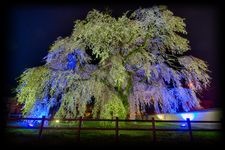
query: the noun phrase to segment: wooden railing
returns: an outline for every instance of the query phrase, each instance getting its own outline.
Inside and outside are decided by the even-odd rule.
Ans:
[[[119,131],[123,130],[127,130],[132,131],[130,130],[148,131],[152,131],[153,141],[154,142],[156,142],[157,136],[157,132],[160,131],[187,131],[189,134],[190,141],[194,140],[192,132],[197,131],[222,131],[222,128],[216,129],[206,129],[202,128],[194,129],[192,127],[192,123],[202,123],[200,124],[209,123],[215,123],[222,124],[222,121],[190,121],[189,117],[188,119],[182,121],[180,120],[155,120],[153,116],[151,120],[129,120],[119,119],[117,116],[116,119],[86,119],[81,117],[74,119],[60,119],[60,121],[78,121],[78,126],[76,127],[50,127],[52,126],[47,127],[43,126],[45,121],[50,121],[59,120],[55,118],[53,119],[45,118],[45,116],[41,117],[43,118],[9,118],[9,121],[30,120],[41,120],[40,126],[35,127],[31,127],[17,126],[7,125],[7,128],[26,129],[39,129],[39,132],[38,137],[41,138],[43,134],[42,135],[43,130],[49,129],[60,130],[76,130],[78,134],[77,136],[77,140],[79,143],[80,139],[81,130],[114,130],[115,132],[115,141],[118,142],[119,140]],[[82,122],[86,122],[84,121],[108,121],[115,122],[115,127],[97,127],[99,128],[93,127],[82,127]],[[139,128],[120,128],[119,126],[119,122],[150,122],[151,124],[151,128],[143,128],[137,127]],[[179,128],[157,128],[156,125],[157,122],[176,123],[184,123],[188,124],[186,129]]]

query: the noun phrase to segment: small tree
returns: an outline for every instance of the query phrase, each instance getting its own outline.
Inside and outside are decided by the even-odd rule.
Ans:
[[[188,40],[182,36],[186,34],[184,19],[176,16],[164,6],[154,7],[147,9],[139,9],[133,12],[129,16],[126,12],[122,17],[116,18],[112,17],[109,13],[103,13],[96,10],[90,11],[85,19],[76,21],[71,36],[64,38],[58,38],[50,48],[48,55],[45,57],[46,63],[45,65],[28,69],[20,76],[17,91],[18,101],[24,104],[23,114],[27,116],[36,117],[43,115],[47,117],[63,117],[71,118],[79,116],[85,116],[88,104],[93,106],[91,113],[93,117],[110,118],[117,116],[120,118],[126,118],[127,114],[132,120],[149,108],[152,112],[159,113],[172,113],[180,111],[187,111],[200,108],[199,100],[196,95],[210,84],[206,62],[192,56],[186,56],[185,54],[190,48],[188,44]]]

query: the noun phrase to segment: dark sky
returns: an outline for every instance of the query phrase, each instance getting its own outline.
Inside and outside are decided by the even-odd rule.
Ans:
[[[26,68],[37,66],[43,64],[43,57],[46,56],[49,47],[59,36],[64,37],[71,34],[75,20],[80,19],[84,19],[88,12],[93,9],[103,10],[109,8],[114,16],[119,16],[128,10],[134,10],[140,7],[145,8],[153,6],[153,4],[145,2],[146,3],[123,3],[125,4],[113,3],[106,4],[98,3],[80,3],[69,5],[51,5],[31,4],[11,5],[7,8],[5,22],[7,27],[5,32],[7,33],[6,37],[5,68],[4,90],[2,95],[9,96],[10,94],[10,89],[15,88],[16,84],[15,78],[19,76]],[[168,8],[177,16],[184,17],[187,26],[188,38],[190,42],[191,50],[190,54],[208,62],[211,71],[212,81],[211,87],[203,93],[202,99],[212,101],[214,106],[219,106],[219,102],[221,70],[219,62],[220,42],[221,42],[219,32],[220,26],[219,17],[220,9],[217,5],[207,4],[203,5],[195,4],[178,4],[173,3],[167,4]]]

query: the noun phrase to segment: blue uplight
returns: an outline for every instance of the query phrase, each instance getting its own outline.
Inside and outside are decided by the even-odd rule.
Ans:
[[[35,126],[31,123],[29,123],[28,126],[32,127]]]
[[[185,127],[186,125],[184,122],[182,125],[181,123],[181,127]]]
[[[34,105],[29,114],[29,115],[26,116],[29,118],[42,118],[43,116],[48,117],[49,117],[49,111],[50,109],[49,100],[46,98],[42,100],[37,100]],[[37,126],[40,125],[41,121],[42,120],[28,120],[26,121],[25,121],[29,127]],[[45,125],[47,125],[47,121],[45,121]]]
[[[185,121],[188,117],[190,120],[193,120],[197,115],[196,111],[195,113],[182,113],[181,116]]]
[[[73,70],[72,69],[76,68],[76,65],[77,61],[75,55],[71,53],[72,54],[68,54],[67,58],[68,62],[67,65],[67,69]]]

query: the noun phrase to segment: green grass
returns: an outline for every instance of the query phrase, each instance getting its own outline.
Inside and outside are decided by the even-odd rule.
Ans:
[[[20,144],[26,144],[28,143],[33,145],[38,144],[62,145],[67,144],[77,144],[77,130],[52,130],[54,129],[43,130],[42,138],[38,140],[38,134],[39,130],[31,129],[7,129],[6,132],[7,138],[11,143]],[[80,144],[106,144],[115,143],[115,131],[103,131],[97,130],[93,131],[89,130],[82,130],[80,137]],[[153,140],[152,131],[128,131],[121,130],[119,133],[119,143],[133,143],[148,144],[152,144]],[[180,143],[190,143],[189,133],[184,131],[157,131],[156,136],[156,143],[169,143],[173,144]],[[193,133],[194,143],[201,143],[212,144],[222,141],[222,134],[218,132],[206,132],[194,131]],[[138,122],[134,123],[129,121],[128,123],[120,123],[119,126],[121,128],[129,127],[130,128],[152,128],[151,122],[148,123],[144,122]],[[86,122],[82,123],[82,127],[115,127],[115,123],[108,124],[105,126],[96,122],[92,121],[93,122]],[[181,128],[180,124],[164,123],[156,123],[156,128]],[[61,122],[59,123],[55,123],[50,126],[67,127],[77,127],[78,123],[74,122],[69,124],[65,122]]]

